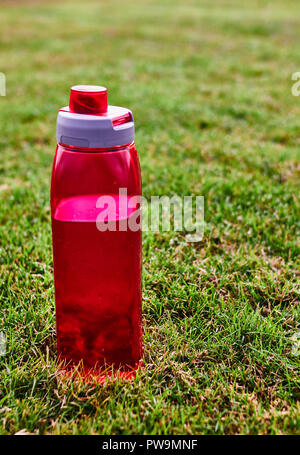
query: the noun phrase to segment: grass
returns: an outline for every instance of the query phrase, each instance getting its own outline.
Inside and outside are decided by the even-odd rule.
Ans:
[[[7,77],[7,96],[0,98],[1,295],[0,328],[7,338],[7,353],[1,357],[0,416],[0,434],[10,434],[23,430],[38,434],[144,434],[299,434],[299,336],[297,273],[299,213],[299,99],[291,95],[291,74],[300,68],[299,36],[300,6],[296,0],[255,1],[187,0],[103,1],[1,1],[0,33],[1,37],[0,69]],[[55,123],[58,108],[67,104],[69,86],[80,83],[108,85],[111,104],[128,106],[134,111],[136,123],[136,141],[141,161],[144,195],[205,195],[205,233],[202,243],[187,244],[184,233],[144,234],[144,269],[143,302],[145,366],[132,383],[86,384],[60,376],[55,351],[55,316],[49,199],[49,184],[55,145]]]

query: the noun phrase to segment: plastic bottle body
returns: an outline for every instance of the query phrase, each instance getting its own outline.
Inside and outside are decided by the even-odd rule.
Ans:
[[[141,229],[130,230],[127,222],[132,214],[132,208],[126,212],[126,216],[121,217],[118,211],[108,211],[106,217],[107,229],[98,230],[97,221],[100,211],[99,198],[113,197],[117,205],[120,201],[120,189],[125,189],[127,194],[121,198],[127,209],[130,198],[141,194],[141,180],[139,163],[135,145],[131,144],[103,151],[76,150],[58,144],[53,165],[51,188],[51,208],[57,331],[58,352],[63,359],[76,363],[82,360],[85,366],[90,367],[109,365],[126,368],[133,368],[137,366],[142,354],[141,303]]]

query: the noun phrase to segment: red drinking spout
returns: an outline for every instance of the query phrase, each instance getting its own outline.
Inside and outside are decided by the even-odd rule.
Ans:
[[[74,113],[94,115],[98,115],[103,114],[107,112],[107,89],[101,86],[83,85],[78,85],[71,88],[69,105],[70,111]]]

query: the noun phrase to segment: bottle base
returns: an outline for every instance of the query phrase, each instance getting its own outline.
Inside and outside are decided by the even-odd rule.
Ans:
[[[124,381],[128,381],[133,380],[136,376],[137,371],[143,368],[143,362],[141,359],[135,367],[121,368],[112,367],[114,366],[98,367],[96,366],[92,368],[90,367],[84,366],[82,362],[76,364],[73,362],[66,363],[65,361],[59,368],[60,374],[68,379],[72,379],[81,381],[85,383],[94,383],[96,382],[102,384],[106,382]]]

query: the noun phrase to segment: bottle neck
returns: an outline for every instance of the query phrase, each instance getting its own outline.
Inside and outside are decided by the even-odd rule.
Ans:
[[[121,150],[125,148],[130,147],[134,144],[134,141],[130,142],[131,143],[105,148],[92,148],[78,147],[66,144],[60,143],[56,145],[62,147],[65,149],[69,151],[87,153],[111,152],[113,152]]]

